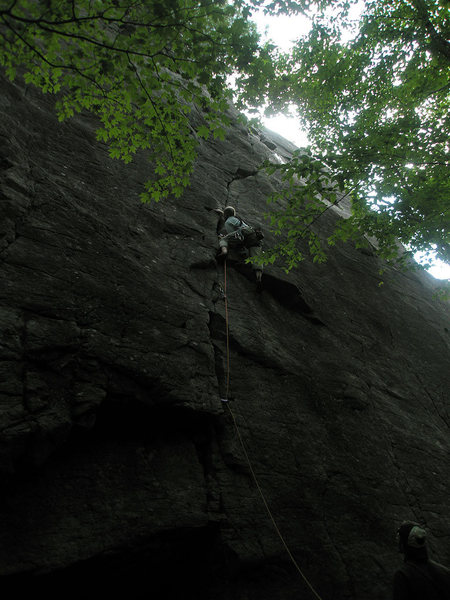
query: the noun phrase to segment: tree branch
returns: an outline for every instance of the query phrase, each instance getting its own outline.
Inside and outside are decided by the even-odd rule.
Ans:
[[[98,84],[96,80],[83,73],[83,70],[88,69],[88,67],[82,70],[72,65],[64,64],[57,64],[53,63],[46,58],[40,51],[31,44],[18,32],[7,22],[5,22],[6,26],[12,31],[14,35],[20,39],[24,44],[46,64],[55,69],[63,69],[72,70],[76,72],[81,76],[95,85],[101,92],[104,97],[105,95],[105,90]]]
[[[74,9],[74,0],[72,0],[72,18],[57,20],[49,20],[41,17],[35,19],[25,17],[10,13],[18,0],[15,0],[13,5],[8,9],[4,11],[0,11],[0,15],[6,14],[17,21],[42,26],[41,24],[52,26],[62,26],[77,23],[95,21],[101,20],[110,23],[117,23],[139,27],[159,29],[173,28],[185,28],[196,32],[210,38],[201,31],[192,29],[186,26],[185,21],[176,21],[164,23],[146,22],[127,20],[125,18],[129,10],[129,6],[125,11],[121,17],[110,17],[106,16],[106,12],[111,9],[111,7],[102,12],[93,15],[83,16],[76,16]],[[199,15],[197,18],[202,19],[207,16],[211,16],[212,12]],[[222,14],[218,11],[213,11],[217,14]]]
[[[172,145],[169,137],[164,123],[160,115],[157,107],[153,99],[149,93],[140,76],[138,70],[136,66],[132,61],[129,55],[127,55],[128,61],[130,65],[133,69],[135,73],[138,80],[139,84],[152,106],[155,111],[155,113],[160,124],[168,145],[169,150],[172,160],[174,160]]]

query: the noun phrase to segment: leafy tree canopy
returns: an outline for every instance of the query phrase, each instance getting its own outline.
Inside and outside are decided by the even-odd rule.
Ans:
[[[202,0],[0,0],[0,62],[12,80],[18,68],[24,69],[26,82],[34,84],[45,92],[58,93],[57,110],[61,120],[85,109],[97,114],[102,124],[97,137],[110,144],[112,156],[129,161],[138,149],[148,149],[156,166],[155,178],[148,182],[144,199],[158,200],[169,195],[179,196],[188,183],[195,159],[196,137],[222,136],[226,122],[225,112],[230,95],[225,81],[233,72],[245,72],[250,68],[267,72],[271,67],[268,49],[258,44],[259,38],[255,27],[248,18],[251,9],[265,3],[266,9],[277,13],[285,2]],[[205,122],[194,132],[189,121],[189,114],[196,105],[204,110]],[[288,2],[292,9],[296,10],[296,2]]]
[[[99,116],[98,138],[109,143],[111,155],[129,162],[137,150],[147,149],[155,166],[154,178],[147,183],[143,200],[179,196],[188,184],[194,166],[197,138],[222,137],[227,124],[226,109],[231,96],[227,80],[232,74],[238,84],[234,99],[247,108],[268,103],[273,112],[294,104],[307,124],[312,145],[307,153],[297,153],[290,163],[266,165],[269,173],[279,172],[285,182],[285,209],[270,208],[269,217],[274,231],[288,234],[266,261],[283,256],[289,269],[304,257],[297,240],[306,237],[315,260],[324,260],[324,251],[314,231],[314,223],[329,206],[341,202],[344,181],[354,210],[351,219],[342,220],[329,242],[350,238],[361,241],[361,231],[379,238],[385,258],[397,255],[397,238],[413,250],[435,251],[442,260],[450,261],[448,231],[449,207],[448,154],[449,26],[445,0],[366,0],[358,27],[351,22],[351,9],[359,0],[197,0],[0,0],[0,63],[12,79],[19,68],[27,81],[50,93],[58,93],[57,110],[61,120],[85,109]],[[289,54],[280,54],[272,44],[262,44],[250,16],[257,8],[271,14],[305,13],[314,23],[308,37],[300,40]],[[205,122],[194,131],[189,115],[195,106],[201,107]],[[344,30],[354,27],[352,41],[343,41]],[[316,197],[319,191],[327,201],[326,206]],[[325,177],[324,162],[332,169]]]
[[[448,166],[449,140],[450,34],[448,0],[336,0],[332,2],[317,0],[304,7],[315,11],[309,13],[313,24],[308,36],[298,41],[290,53],[279,56],[275,76],[266,82],[264,93],[270,99],[270,111],[278,111],[294,104],[307,127],[312,144],[311,151],[335,172],[340,173],[352,192],[353,217],[342,221],[331,241],[352,238],[358,241],[361,231],[378,238],[384,258],[393,259],[398,255],[397,239],[410,248],[410,255],[420,250],[450,263],[450,182]],[[293,241],[296,236],[314,238],[311,231],[304,228],[304,220],[298,220],[299,213],[312,221],[324,208],[311,201],[311,189],[306,189],[306,196],[300,189],[292,197],[286,213],[277,215],[278,228],[289,228],[289,243],[281,245],[295,263],[302,255],[295,252]],[[292,185],[295,175],[305,175],[304,163],[300,162],[288,178]],[[355,5],[363,10],[358,24],[350,18]],[[252,86],[245,89],[242,98],[252,104]],[[294,165],[271,168],[285,172]]]

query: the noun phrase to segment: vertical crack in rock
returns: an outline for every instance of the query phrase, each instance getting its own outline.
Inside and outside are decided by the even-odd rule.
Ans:
[[[210,312],[208,325],[210,333],[210,337],[214,352],[214,362],[219,391],[220,398],[225,398],[226,394],[226,324],[225,319],[216,313]]]

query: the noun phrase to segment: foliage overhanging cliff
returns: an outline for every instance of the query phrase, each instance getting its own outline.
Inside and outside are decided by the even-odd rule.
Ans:
[[[228,122],[227,106],[232,94],[228,84],[231,75],[235,83],[235,100],[241,108],[276,110],[294,106],[308,131],[313,155],[321,160],[290,160],[284,174],[293,188],[297,178],[306,176],[308,186],[291,190],[286,211],[276,214],[276,228],[289,232],[288,241],[276,248],[275,254],[287,256],[290,266],[302,259],[294,240],[310,236],[310,250],[318,261],[323,257],[322,244],[302,224],[316,218],[322,207],[314,201],[318,190],[333,204],[336,200],[335,189],[324,190],[320,184],[322,162],[326,162],[351,198],[352,213],[347,220],[338,220],[326,241],[358,241],[362,231],[379,239],[378,254],[386,259],[398,260],[397,240],[430,265],[434,257],[449,262],[448,116],[449,112],[448,77],[449,70],[448,13],[445,0],[381,0],[374,2],[335,0],[332,7],[322,0],[172,0],[164,2],[157,0],[80,0],[65,3],[48,0],[18,0],[0,3],[0,63],[12,80],[23,68],[26,80],[46,92],[58,94],[57,111],[61,120],[87,110],[99,118],[98,138],[109,143],[111,155],[129,162],[136,152],[145,149],[154,163],[141,196],[155,201],[173,194],[178,198],[189,183],[196,156],[196,137],[222,139]],[[309,34],[298,39],[286,55],[270,42],[263,42],[251,17],[259,11],[266,15],[300,15],[310,23]],[[193,104],[203,109],[203,121],[195,127],[190,116]]]

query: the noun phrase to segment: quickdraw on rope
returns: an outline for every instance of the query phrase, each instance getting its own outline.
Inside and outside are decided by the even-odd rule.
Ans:
[[[228,309],[227,286],[227,270],[226,266],[227,262],[225,257],[224,266],[224,291],[225,311],[226,333],[226,362],[227,366],[226,373],[226,404],[233,421],[234,426],[252,476],[260,496],[270,519],[288,555],[296,569],[312,593],[318,600],[322,600],[321,596],[318,594],[308,579],[304,574],[288,546],[277,524],[264,495],[253,468],[243,440],[234,414],[230,407],[228,400],[230,384],[230,362],[229,339],[229,322]]]

